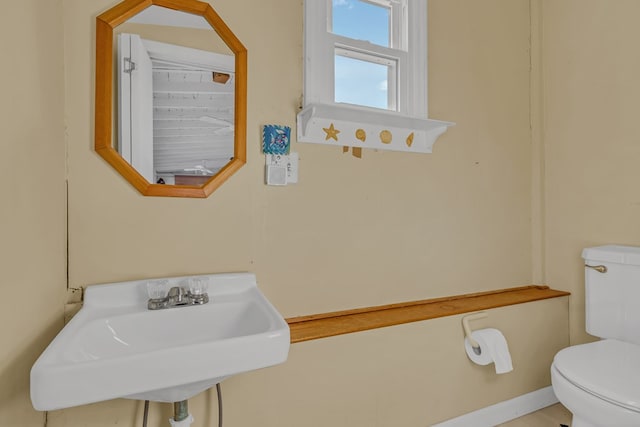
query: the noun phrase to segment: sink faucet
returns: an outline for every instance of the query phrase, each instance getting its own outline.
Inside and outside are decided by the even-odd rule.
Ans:
[[[181,287],[177,286],[171,288],[168,293],[167,297],[169,304],[174,306],[185,305],[188,303],[188,291]]]
[[[158,298],[150,298],[148,301],[148,310],[154,310],[178,307],[194,305],[201,305],[209,302],[208,294],[205,292],[195,293],[187,289],[180,286],[175,286],[170,288],[166,296]]]

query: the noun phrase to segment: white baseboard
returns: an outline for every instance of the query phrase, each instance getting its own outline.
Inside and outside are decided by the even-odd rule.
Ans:
[[[437,424],[432,425],[432,427],[492,427],[509,421],[554,404],[558,402],[551,386],[537,390],[472,412]]]

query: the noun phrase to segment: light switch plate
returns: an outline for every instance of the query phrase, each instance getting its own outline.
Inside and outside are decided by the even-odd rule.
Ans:
[[[292,152],[288,155],[287,170],[287,184],[294,184],[298,182],[299,158],[298,153]]]
[[[287,170],[285,166],[266,165],[265,172],[266,185],[282,186],[287,185]]]
[[[289,184],[293,184],[298,182],[298,153],[290,153],[289,155],[271,154],[265,154],[265,180],[267,185],[283,186]]]

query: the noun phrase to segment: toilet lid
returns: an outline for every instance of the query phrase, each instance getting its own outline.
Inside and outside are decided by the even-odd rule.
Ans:
[[[566,348],[557,353],[554,359],[554,366],[568,381],[590,393],[610,402],[636,412],[640,412],[640,346],[616,340],[602,340],[600,341]]]

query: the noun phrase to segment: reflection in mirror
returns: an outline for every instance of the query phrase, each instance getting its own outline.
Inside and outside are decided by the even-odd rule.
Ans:
[[[172,184],[202,184],[215,174],[233,158],[234,115],[234,57],[145,39],[136,34],[120,33],[118,37],[118,142],[118,152],[149,182]]]
[[[146,195],[206,197],[244,163],[246,148],[245,135],[246,121],[246,50],[208,4],[194,0],[171,0],[169,8],[161,7],[167,0],[138,0],[126,0],[97,18],[97,64],[111,60],[112,75],[108,78],[96,67],[96,150],[139,190]],[[114,101],[116,120],[111,120],[111,108],[99,108],[109,101]],[[110,32],[109,47],[102,36]],[[184,12],[173,9],[179,5]],[[105,88],[111,93],[107,99]]]

